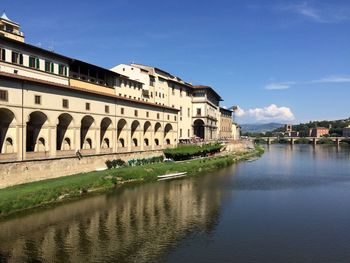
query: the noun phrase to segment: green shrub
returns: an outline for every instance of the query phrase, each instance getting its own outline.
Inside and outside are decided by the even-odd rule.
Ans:
[[[105,163],[108,169],[109,169],[113,168],[113,165],[111,160],[107,160]]]
[[[163,154],[167,157],[165,158],[170,158],[176,161],[181,160],[186,160],[190,159],[194,157],[205,156],[210,153],[210,154],[214,153],[219,152],[222,147],[222,145],[218,143],[214,143],[216,144],[206,144],[201,146],[195,145],[182,145],[172,149],[165,149]]]
[[[107,160],[105,163],[108,169],[116,168],[126,166],[126,162],[120,159],[116,159],[112,160]]]

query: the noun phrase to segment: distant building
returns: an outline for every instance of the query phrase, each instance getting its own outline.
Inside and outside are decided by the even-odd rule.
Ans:
[[[219,120],[220,124],[219,135],[219,139],[228,139],[232,137],[232,131],[233,115],[233,111],[231,110],[220,107],[220,118]]]
[[[240,139],[240,130],[241,128],[237,123],[233,122],[232,125],[232,139],[236,140]]]
[[[343,128],[343,136],[346,137],[350,137],[350,125],[348,125],[348,127]]]
[[[309,129],[309,136],[312,137],[320,137],[326,135],[330,134],[329,133],[329,129],[324,127],[315,127],[317,128],[313,128]]]
[[[293,125],[287,124],[285,126],[285,132],[288,133],[292,132],[292,126]]]
[[[291,131],[290,133],[290,137],[299,137],[299,134],[301,134],[297,131]]]

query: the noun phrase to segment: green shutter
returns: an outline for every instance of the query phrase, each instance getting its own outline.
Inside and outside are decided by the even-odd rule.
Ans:
[[[64,66],[64,75],[67,76],[67,68],[68,67]]]
[[[19,54],[20,58],[20,64],[23,65],[23,54]]]
[[[51,73],[55,72],[54,71],[54,63],[51,63]]]
[[[29,57],[29,67],[33,67],[32,62],[32,57]]]
[[[36,58],[36,68],[39,69],[40,69],[40,62],[39,58]]]

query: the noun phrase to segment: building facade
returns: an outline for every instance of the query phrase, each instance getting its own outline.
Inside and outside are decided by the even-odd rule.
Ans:
[[[234,136],[232,136],[233,120],[233,111],[228,109],[222,108],[220,106],[220,127],[219,138],[222,139],[230,139]]]
[[[219,104],[222,99],[212,87],[201,85],[193,85],[184,81],[180,78],[158,68],[139,64],[120,64],[111,69],[117,73],[125,75],[132,79],[143,83],[143,90],[136,95],[141,98],[156,104],[179,109],[178,128],[178,134],[179,140],[188,140],[194,137],[204,140],[215,140],[219,138],[219,125],[220,113]],[[124,94],[129,91],[123,88],[120,94]]]
[[[229,130],[228,118],[225,114],[222,118],[219,106],[221,98],[212,87],[204,86],[194,86],[169,73],[157,68],[138,64],[121,64],[110,70],[76,59],[62,55],[25,43],[19,24],[12,21],[4,14],[0,19],[0,161],[15,161],[75,156],[76,155],[93,155],[124,152],[133,152],[155,150],[176,146],[179,141],[197,137],[206,140],[214,140],[233,133]],[[224,129],[220,135],[220,124]]]
[[[320,127],[315,127],[317,128],[313,128],[309,130],[309,136],[311,137],[315,137],[317,138],[322,136],[327,135],[329,134],[329,130],[328,128]]]
[[[153,150],[174,147],[178,141],[177,135],[178,109],[172,108],[130,95],[119,95],[120,89],[142,90],[142,83],[101,67],[54,53],[25,43],[16,39],[0,35],[0,160],[4,161],[37,159],[75,156],[77,151],[84,155]],[[4,16],[0,19],[3,24],[13,23]]]
[[[343,128],[342,132],[344,137],[350,137],[350,125],[347,127]]]

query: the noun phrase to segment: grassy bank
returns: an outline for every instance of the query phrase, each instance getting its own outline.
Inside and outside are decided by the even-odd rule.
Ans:
[[[188,175],[194,175],[203,172],[210,172],[230,165],[238,161],[261,155],[263,151],[262,147],[257,147],[254,151],[231,155],[208,158],[172,163],[160,163],[131,167],[126,167],[98,172],[91,172],[37,182],[20,185],[0,190],[0,218],[16,212],[28,209],[58,202],[71,198],[76,198],[84,195],[88,192],[99,190],[103,191],[114,188],[125,183],[133,181],[148,181],[157,180],[157,176],[170,173],[179,172],[188,172]]]

